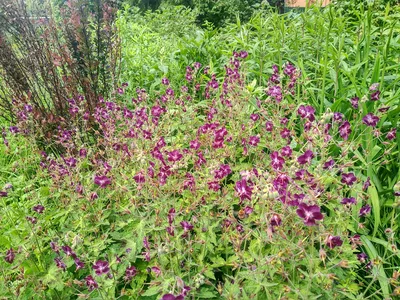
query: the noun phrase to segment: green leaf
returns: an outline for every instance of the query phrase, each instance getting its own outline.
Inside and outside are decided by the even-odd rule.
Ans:
[[[376,234],[378,229],[381,222],[380,215],[380,203],[378,194],[376,189],[374,185],[371,185],[368,189],[368,191],[371,201],[374,219],[374,227],[373,236],[375,237]]]
[[[140,295],[143,296],[154,296],[152,295],[160,294],[161,290],[159,286],[153,286],[148,289],[142,294]]]

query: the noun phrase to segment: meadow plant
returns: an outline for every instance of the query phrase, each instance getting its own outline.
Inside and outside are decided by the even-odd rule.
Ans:
[[[127,84],[121,84],[110,99],[100,98],[92,113],[85,111],[83,95],[71,98],[68,104],[77,120],[92,119],[97,136],[95,146],[83,142],[77,128],[58,128],[57,142],[66,150],[61,157],[44,151],[36,157],[37,175],[46,184],[30,197],[31,209],[9,205],[20,197],[16,190],[4,188],[2,195],[6,217],[0,221],[20,227],[15,239],[4,237],[2,272],[10,284],[1,292],[10,297],[30,292],[53,298],[192,299],[309,299],[315,297],[342,299],[354,299],[368,295],[388,298],[399,290],[398,270],[385,267],[388,260],[397,261],[399,254],[394,237],[397,227],[393,224],[398,215],[399,200],[393,186],[386,197],[393,200],[391,215],[392,228],[386,228],[388,252],[380,258],[371,242],[381,241],[370,228],[378,230],[382,219],[375,178],[369,178],[354,153],[371,150],[363,147],[364,140],[377,139],[389,149],[395,149],[396,127],[388,129],[382,123],[387,113],[371,96],[380,88],[376,86],[360,100],[363,110],[354,110],[352,119],[330,110],[321,113],[309,103],[292,101],[301,82],[301,70],[290,62],[274,66],[265,86],[248,81],[246,51],[235,52],[224,67],[225,73],[222,77],[212,72],[212,68],[195,62],[187,66],[179,89],[166,77],[153,97],[143,88],[137,88],[134,95],[126,95]],[[22,107],[18,114],[24,113],[17,126],[3,137],[23,134],[29,139],[29,125],[34,115]]]

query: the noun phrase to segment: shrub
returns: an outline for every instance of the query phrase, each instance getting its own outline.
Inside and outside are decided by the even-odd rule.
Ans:
[[[372,138],[368,131],[382,126],[384,112],[377,112],[370,104],[367,111],[354,111],[356,122],[351,124],[340,114],[327,111],[321,115],[309,103],[295,103],[301,71],[290,63],[274,67],[266,87],[247,80],[246,65],[247,51],[235,52],[225,69],[225,76],[219,77],[206,66],[196,63],[186,67],[185,82],[180,89],[173,89],[170,80],[163,78],[158,97],[151,99],[146,90],[140,88],[129,103],[124,84],[115,98],[99,103],[92,116],[100,129],[96,147],[87,147],[74,132],[60,131],[59,139],[68,151],[60,158],[42,152],[38,177],[43,179],[44,186],[31,192],[28,208],[19,208],[5,223],[21,225],[21,236],[6,240],[2,265],[10,281],[20,282],[32,290],[32,281],[37,283],[36,291],[48,297],[70,298],[74,294],[92,297],[150,297],[154,299],[191,295],[195,297],[237,299],[256,297],[264,299],[321,297],[343,299],[373,294],[388,298],[392,291],[388,278],[392,271],[380,262],[370,246],[370,222],[378,228],[381,215],[374,182],[362,173],[363,167],[354,156],[358,151],[360,138]],[[3,197],[8,205],[22,192],[4,190]],[[360,288],[361,279],[356,276],[356,272],[372,275],[372,279],[364,283],[368,288]],[[375,84],[368,95],[367,103],[373,104],[379,90]],[[389,147],[396,147],[393,135],[380,136]],[[16,265],[22,265],[33,276],[25,280]],[[11,297],[15,291],[12,287],[4,294]],[[18,248],[24,237],[29,235],[22,248]],[[394,257],[393,249],[383,259]]]
[[[32,15],[24,1],[10,1],[2,0],[0,4],[0,66],[3,77],[2,82],[1,106],[5,109],[0,112],[2,117],[20,121],[20,130],[35,132],[38,142],[42,144],[50,144],[59,124],[65,127],[72,126],[71,122],[80,122],[75,119],[76,112],[68,107],[67,103],[79,95],[85,105],[81,107],[87,114],[92,113],[100,96],[106,96],[113,91],[114,83],[118,76],[117,67],[119,56],[119,41],[114,37],[113,29],[114,9],[105,2],[93,1],[92,5],[84,5],[82,1],[68,1],[60,10],[60,20],[56,20],[51,8],[45,6],[40,9],[41,15]],[[27,112],[35,115],[30,125],[25,122]],[[85,136],[87,127],[77,126],[76,128]]]

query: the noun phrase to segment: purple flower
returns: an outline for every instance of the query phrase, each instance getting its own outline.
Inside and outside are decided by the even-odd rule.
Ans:
[[[84,268],[85,264],[78,258],[75,258],[74,260],[76,267],[76,271],[77,271]]]
[[[364,124],[368,126],[375,127],[379,121],[379,117],[372,114],[373,113],[369,113],[363,117],[362,120]]]
[[[274,151],[274,152],[270,154],[271,162],[271,166],[276,170],[281,170],[283,167],[283,163],[284,165],[285,161],[283,157],[279,156],[279,153],[276,151]]]
[[[251,114],[250,117],[250,119],[254,121],[254,122],[258,120],[259,120],[260,116],[257,114]]]
[[[215,176],[214,174],[215,179],[220,180],[232,173],[232,171],[229,165],[227,164],[222,164],[219,169],[214,172]]]
[[[144,246],[147,250],[150,249],[150,244],[149,246],[148,238],[145,236],[143,240],[143,244]]]
[[[216,191],[218,191],[221,187],[218,181],[214,181],[206,183],[208,184],[208,188],[211,190]]]
[[[196,150],[200,148],[200,144],[198,140],[193,140],[191,141],[190,142],[190,147],[191,149],[195,149]]]
[[[180,225],[181,225],[185,232],[190,231],[194,228],[194,226],[188,222],[186,221],[182,221],[181,223],[180,221]]]
[[[349,197],[351,198],[343,198],[341,202],[340,203],[344,205],[351,204],[356,204],[356,199],[353,197]]]
[[[127,280],[131,280],[132,278],[136,276],[137,272],[137,270],[135,266],[131,266],[126,269],[125,274]]]
[[[364,182],[363,186],[362,190],[363,188],[363,191],[366,191],[370,185],[370,178],[369,176],[365,182]]]
[[[276,86],[271,86],[268,90],[267,94],[275,99],[278,103],[282,101],[282,90],[280,86],[278,85],[274,85]]]
[[[136,174],[133,178],[134,179],[136,183],[141,184],[139,183],[143,183],[145,182],[145,178],[142,172],[140,172]]]
[[[248,52],[246,51],[240,51],[239,56],[241,56],[239,57],[243,59],[247,58],[248,54]]]
[[[281,151],[281,155],[285,157],[290,157],[292,153],[292,150],[290,146],[286,146],[282,148]]]
[[[50,246],[53,251],[55,251],[58,255],[59,253],[59,249],[60,249],[56,242],[50,242]]]
[[[343,242],[340,237],[341,236],[335,236],[329,235],[325,241],[327,246],[332,249],[336,247],[340,247],[343,243]]]
[[[9,129],[10,132],[14,134],[15,134],[19,132],[19,128],[15,126],[11,126]]]
[[[28,221],[32,224],[36,224],[37,223],[37,219],[35,217],[27,216],[26,219]]]
[[[91,275],[90,275],[85,278],[86,287],[87,286],[89,291],[91,291],[98,288],[98,284],[95,280]]]
[[[311,163],[312,158],[314,158],[314,155],[312,151],[310,150],[306,150],[304,154],[298,157],[297,161],[298,161],[300,165],[303,165],[307,163]]]
[[[58,257],[54,259],[55,262],[57,267],[64,270],[64,271],[66,270],[66,266],[65,264],[60,257]]]
[[[61,247],[63,251],[67,256],[72,256],[70,257],[76,258],[76,254],[73,252],[72,248],[66,245]]]
[[[301,105],[298,109],[297,114],[303,119],[307,119],[312,122],[313,121],[315,120],[315,109],[311,106],[307,106]]]
[[[151,268],[151,271],[155,273],[157,277],[161,275],[161,271],[159,267],[154,266],[154,267]]]
[[[248,206],[246,206],[244,210],[244,211],[246,215],[250,215],[253,211],[253,208]]]
[[[371,212],[371,206],[367,204],[365,206],[361,207],[360,212],[359,210],[359,215],[360,217],[365,216]]]
[[[275,226],[280,226],[282,222],[282,221],[279,215],[275,214],[274,213],[270,220],[270,225],[274,227]]]
[[[87,155],[87,150],[84,148],[83,148],[79,150],[79,155],[81,158],[85,158]]]
[[[382,93],[378,90],[374,92],[371,94],[371,101],[375,101],[379,100],[380,96],[380,93]]]
[[[90,196],[90,200],[94,201],[94,200],[98,198],[98,194],[96,192],[92,192]]]
[[[285,138],[289,138],[290,137],[290,133],[291,133],[289,129],[285,128],[284,129],[280,131],[280,133],[281,137],[285,139]]]
[[[396,130],[398,129],[394,128],[392,129],[387,133],[386,138],[389,140],[394,140],[396,137]]]
[[[173,294],[166,294],[160,299],[163,300],[184,300],[184,296],[183,295],[179,295],[175,297]]]
[[[183,156],[178,150],[174,150],[170,152],[168,152],[168,161],[173,162],[175,162],[181,160]]]
[[[239,196],[240,197],[240,201],[242,201],[246,199],[251,200],[252,193],[253,187],[248,185],[248,182],[244,179],[240,179],[242,180],[237,181],[235,185],[235,190]]]
[[[111,184],[111,179],[106,176],[95,176],[94,178],[94,182],[95,184],[101,186],[99,187],[104,188]]]
[[[296,212],[300,218],[304,219],[304,224],[308,226],[316,225],[316,220],[322,220],[323,216],[320,211],[320,207],[316,205],[310,205],[310,206],[304,203],[300,203]]]
[[[326,169],[331,170],[333,167],[335,163],[336,162],[332,159],[324,163],[324,165],[323,169]]]
[[[345,140],[347,140],[352,131],[351,128],[350,123],[348,121],[345,121],[340,125],[339,129],[339,133],[341,137]]]
[[[339,112],[335,112],[333,115],[333,119],[334,121],[339,123],[343,121],[343,114]]]
[[[249,139],[249,144],[253,146],[257,146],[260,141],[260,137],[256,136],[251,136]]]
[[[265,125],[266,131],[271,132],[273,131],[273,123],[269,121],[267,121]]]
[[[7,197],[8,193],[5,191],[0,191],[0,197]]]
[[[107,261],[98,260],[93,266],[93,270],[94,269],[96,274],[99,276],[103,274],[107,274],[110,271],[109,264]]]
[[[169,85],[169,83],[170,83],[168,79],[164,77],[164,79],[163,77],[161,81],[163,85]]]
[[[358,105],[359,99],[358,97],[354,97],[350,99],[350,101],[354,109],[358,109],[359,103]]]
[[[361,253],[357,254],[357,259],[362,263],[366,263],[368,259],[368,255],[365,253]]]
[[[11,262],[12,264],[15,258],[15,251],[11,248],[8,250],[7,251],[5,257],[5,261],[11,264]]]
[[[357,179],[354,174],[355,173],[342,173],[342,177],[341,182],[347,185],[347,186],[351,186],[355,183]]]
[[[174,231],[174,227],[173,226],[170,226],[166,227],[166,229],[167,233],[171,235],[171,236],[175,236]]]
[[[71,158],[66,158],[65,161],[65,163],[68,167],[73,168],[77,165],[76,164],[77,160],[73,157],[69,157]]]
[[[42,214],[45,209],[45,207],[39,204],[39,205],[34,206],[33,209],[35,211],[40,214]]]
[[[168,213],[168,223],[171,225],[172,224],[175,217],[175,214],[176,212],[174,208],[171,208]]]

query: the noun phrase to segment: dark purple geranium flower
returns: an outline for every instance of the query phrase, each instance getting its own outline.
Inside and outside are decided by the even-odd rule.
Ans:
[[[322,220],[323,216],[320,211],[320,207],[316,205],[310,205],[310,206],[304,203],[300,203],[297,210],[296,211],[299,217],[300,217],[304,220],[304,224],[308,226],[316,225],[316,220]]]
[[[266,131],[271,132],[273,131],[273,123],[269,121],[267,121],[265,125]]]
[[[280,226],[282,222],[280,216],[276,214],[275,214],[271,217],[270,221],[270,225],[274,227],[275,226]]]
[[[95,184],[101,186],[99,187],[104,188],[111,184],[111,179],[106,176],[95,176],[94,178],[94,182]]]
[[[105,274],[106,274],[110,271],[109,264],[107,261],[98,260],[93,266],[93,270],[94,269],[96,274],[100,276],[100,275]]]
[[[66,158],[65,160],[65,164],[69,167],[74,168],[76,166],[77,160],[73,157],[69,157],[71,158]]]
[[[331,170],[333,167],[335,163],[336,162],[332,159],[324,163],[323,169],[326,169]]]
[[[260,116],[257,114],[251,114],[250,117],[251,120],[255,121],[259,120]]]
[[[63,251],[67,256],[72,256],[70,257],[76,258],[76,254],[75,254],[70,246],[65,245],[61,247]]]
[[[94,278],[90,275],[85,278],[86,287],[87,286],[89,291],[91,291],[98,288],[98,285]]]
[[[240,179],[242,180],[237,181],[235,185],[235,190],[239,196],[240,197],[240,201],[242,201],[246,199],[251,200],[252,192],[253,188],[250,184],[249,186],[248,183],[245,179]]]
[[[0,197],[7,197],[8,193],[5,191],[0,191]]]
[[[15,258],[15,253],[13,249],[11,248],[8,250],[7,251],[5,257],[5,261],[11,264],[11,262],[12,264]]]
[[[357,255],[357,259],[362,263],[363,263],[367,262],[368,258],[368,255],[365,253],[360,253],[358,254]]]
[[[339,133],[341,137],[345,140],[347,140],[352,131],[351,128],[350,123],[348,121],[345,121],[340,125],[339,129]]]
[[[270,154],[271,162],[271,166],[276,170],[281,170],[283,167],[283,163],[284,165],[285,161],[283,157],[279,156],[279,153],[276,151]]]
[[[136,183],[141,184],[139,183],[143,183],[145,182],[145,178],[142,172],[140,172],[136,174],[133,178],[134,179]]]
[[[343,121],[343,114],[339,112],[335,112],[333,115],[333,121],[340,123]]]
[[[329,235],[327,239],[326,240],[326,244],[328,247],[332,249],[338,246],[339,248],[343,243],[343,242],[340,237],[341,236],[335,236]]]
[[[207,183],[208,185],[208,187],[209,189],[214,191],[218,191],[221,187],[219,183],[219,181],[212,181]]]
[[[77,271],[84,268],[85,264],[78,258],[75,258],[74,260],[76,267],[76,271]]]
[[[342,177],[341,182],[349,186],[353,185],[356,181],[357,179],[354,174],[355,173],[342,173]]]
[[[398,129],[394,128],[392,129],[387,133],[386,138],[389,140],[394,140],[396,137],[396,130]]]
[[[341,202],[340,203],[345,205],[350,204],[356,204],[356,199],[353,197],[349,197],[351,198],[343,198]]]
[[[35,217],[27,216],[26,219],[28,221],[32,224],[36,224],[37,223],[37,219]]]
[[[362,118],[363,123],[367,125],[368,126],[375,127],[379,121],[379,117],[372,114],[373,113],[369,113]]]
[[[366,191],[371,184],[370,183],[370,178],[369,176],[365,182],[364,182],[363,186],[362,190],[363,188],[363,191]]]
[[[281,151],[281,155],[285,157],[286,155],[286,157],[290,157],[292,153],[292,150],[290,146],[286,146],[282,148]]]
[[[195,149],[196,150],[200,148],[200,144],[198,140],[193,140],[191,141],[190,142],[190,147],[191,149]]]
[[[358,109],[359,103],[358,105],[359,99],[358,97],[354,97],[350,99],[350,101],[354,109]]]
[[[35,211],[40,214],[42,214],[45,208],[45,207],[39,204],[39,205],[34,206],[33,209]]]
[[[298,157],[297,161],[298,161],[300,165],[304,165],[304,164],[312,162],[311,161],[313,157],[314,159],[314,155],[312,151],[310,150],[306,150],[304,154]]]
[[[371,101],[375,101],[379,100],[380,96],[380,93],[382,93],[378,90],[374,92],[371,94]]]
[[[55,262],[57,267],[64,270],[64,271],[66,270],[66,266],[65,264],[60,257],[58,257],[54,259]]]
[[[137,270],[135,266],[131,266],[126,269],[125,274],[127,280],[131,280],[132,278],[136,276],[137,272]]]
[[[173,162],[180,161],[178,160],[182,159],[183,155],[177,150],[172,150],[174,151],[168,152],[168,161]]]
[[[257,146],[260,141],[260,137],[256,136],[251,136],[249,139],[249,144],[253,146]]]
[[[180,224],[186,233],[186,231],[190,231],[195,227],[192,224],[186,221],[182,221],[181,223],[180,221]]]
[[[368,205],[366,205],[362,207],[361,208],[359,212],[359,215],[360,217],[365,216],[371,212],[371,206],[367,204]]]
[[[175,297],[173,294],[166,294],[160,299],[163,300],[184,300],[184,296],[183,295],[179,295]]]

